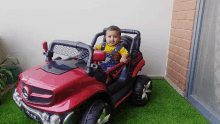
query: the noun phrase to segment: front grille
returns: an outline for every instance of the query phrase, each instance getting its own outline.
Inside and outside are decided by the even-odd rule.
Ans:
[[[48,95],[52,95],[53,96],[53,92],[51,91],[46,90],[35,87],[28,85],[27,85],[22,81],[20,80],[21,83],[23,87],[26,86],[27,86],[31,89],[32,93],[42,94],[43,96],[43,94],[46,95],[44,94]],[[27,100],[30,102],[35,103],[47,104],[52,102],[53,97],[50,98],[44,98],[32,96],[33,97],[29,97]]]
[[[42,94],[53,95],[53,92],[51,91],[41,89],[31,86],[27,85],[31,88],[31,91],[35,93]]]
[[[47,104],[51,102],[52,100],[52,98],[47,99],[43,98],[35,97],[31,97],[27,100],[34,103],[38,103]]]

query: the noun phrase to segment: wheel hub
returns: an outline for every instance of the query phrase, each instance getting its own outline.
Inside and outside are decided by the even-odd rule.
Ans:
[[[150,81],[145,85],[144,86],[142,95],[142,99],[146,99],[147,100],[148,99],[148,95],[146,94],[151,93],[151,90],[149,89],[151,85],[151,81]]]
[[[103,124],[107,122],[109,120],[110,114],[106,115],[107,113],[105,108],[104,108],[97,122],[97,124]]]

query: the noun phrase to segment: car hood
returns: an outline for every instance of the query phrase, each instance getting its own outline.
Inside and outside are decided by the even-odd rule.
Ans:
[[[79,67],[71,70],[65,73],[59,75],[47,72],[40,68],[43,66],[47,64],[49,64],[45,62],[32,68],[31,68],[24,72],[19,75],[20,79],[24,82],[25,82],[25,84],[29,85],[43,89],[52,90],[52,91],[56,89],[63,89],[61,88],[65,86],[65,88],[68,84],[72,84],[72,83],[84,78],[88,76],[85,70]]]

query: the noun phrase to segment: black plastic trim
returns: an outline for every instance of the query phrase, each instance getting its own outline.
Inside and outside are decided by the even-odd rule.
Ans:
[[[135,41],[139,43],[137,43],[138,48],[138,52],[140,47],[140,41],[141,43],[140,39],[140,35],[141,35],[139,31],[138,30],[126,29],[121,29],[121,33],[133,34],[137,34],[136,35],[133,40],[131,44],[130,50],[129,53],[130,58],[132,58],[133,54],[132,54],[134,49],[134,45]],[[95,36],[92,41],[91,45],[93,48],[95,44],[98,37],[104,35],[105,35],[107,28],[105,28],[104,27],[103,32],[101,32],[95,35]]]
[[[92,70],[90,66],[93,61],[93,48],[90,46],[81,42],[77,42],[64,40],[54,40],[50,45],[48,50],[46,54],[46,61],[51,61],[53,56],[53,49],[55,45],[60,45],[72,47],[77,48],[83,48],[88,50],[89,52],[89,56],[86,69],[86,73],[89,75],[91,75],[91,70]]]

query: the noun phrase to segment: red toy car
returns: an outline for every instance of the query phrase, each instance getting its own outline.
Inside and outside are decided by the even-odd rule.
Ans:
[[[149,100],[151,94],[152,86],[151,79],[144,75],[137,75],[137,74],[145,64],[145,62],[139,49],[140,47],[140,32],[136,30],[121,29],[121,33],[135,34],[137,35],[133,38],[127,35],[121,36],[121,44],[129,51],[128,64],[120,63],[105,71],[101,67],[97,62],[105,60],[105,51],[93,51],[93,46],[95,45],[96,41],[99,36],[105,35],[106,29],[102,32],[97,34],[94,38],[91,45],[87,45],[81,42],[77,42],[60,40],[56,40],[51,43],[48,50],[46,41],[43,43],[44,53],[46,56],[46,62],[29,69],[19,75],[18,85],[14,92],[13,97],[15,102],[22,110],[24,114],[42,123],[47,124],[75,123],[86,124],[95,124],[110,123],[113,117],[115,108],[130,95],[133,103],[138,106],[146,104]],[[69,57],[64,59],[60,57],[53,58],[54,53]]]

